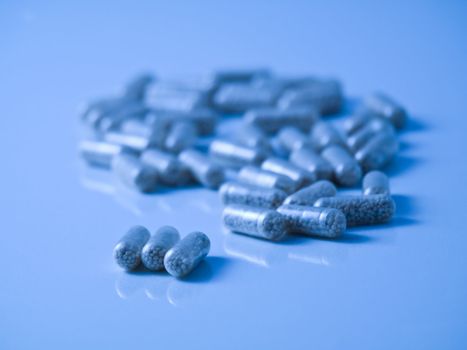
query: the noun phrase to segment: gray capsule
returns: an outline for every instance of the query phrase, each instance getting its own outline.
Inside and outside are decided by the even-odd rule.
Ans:
[[[162,183],[173,186],[180,185],[185,185],[189,183],[193,180],[190,170],[174,156],[170,154],[157,149],[147,149],[141,155],[140,160],[145,164],[156,169]]]
[[[395,203],[391,196],[387,195],[368,195],[364,196],[345,196],[327,197],[319,199],[314,205],[318,207],[325,207],[339,209],[345,214],[348,226],[354,226],[378,224],[388,222],[393,217],[395,210]]]
[[[131,154],[122,153],[115,156],[112,161],[112,170],[121,181],[128,186],[142,192],[151,192],[155,190],[158,182],[158,173],[155,169],[144,164],[135,155]]]
[[[127,98],[134,100],[144,100],[148,87],[152,84],[155,78],[151,73],[143,73],[138,75],[129,81],[125,87],[124,96]]]
[[[289,109],[263,108],[252,109],[245,113],[243,118],[246,123],[259,128],[267,133],[274,133],[287,126],[293,126],[305,132],[308,132],[312,126],[319,118],[317,110],[312,106],[298,106]]]
[[[111,136],[106,135],[106,138],[114,139],[114,142],[121,144],[128,144],[133,145],[133,148],[150,147],[155,147],[162,148],[166,139],[170,125],[167,119],[161,118],[157,118],[148,123],[140,119],[129,119],[121,123],[119,133],[110,133]]]
[[[300,233],[308,235],[317,236],[328,238],[337,238],[346,230],[346,216],[339,210],[331,208],[323,208],[294,205],[282,205],[276,210],[285,216],[289,225],[289,232],[296,233]]]
[[[285,199],[284,204],[287,205],[291,205],[312,206],[319,198],[326,197],[330,197],[335,196],[337,192],[336,188],[332,182],[325,180],[321,180],[290,195]]]
[[[223,205],[243,205],[255,207],[260,207],[272,209],[276,208],[281,205],[284,200],[287,196],[286,192],[273,188],[266,188],[233,182],[229,182],[223,184],[220,188],[220,194]]]
[[[171,248],[165,255],[164,262],[165,269],[173,276],[179,278],[184,277],[194,270],[204,258],[208,255],[210,248],[210,240],[203,232],[192,232],[186,236]]]
[[[168,110],[182,112],[191,112],[201,108],[205,108],[208,104],[208,95],[206,92],[192,89],[186,89],[167,86],[163,84],[155,84],[148,92],[146,100],[147,105],[153,109],[160,110]]]
[[[98,119],[94,125],[95,130],[99,132],[104,133],[113,130],[117,130],[124,121],[130,119],[144,119],[148,112],[148,108],[140,102],[130,102],[126,105],[125,105],[120,109],[111,113],[104,114]]]
[[[237,179],[240,182],[248,184],[255,186],[266,188],[275,188],[283,191],[289,194],[296,190],[296,183],[291,179],[289,177],[255,167],[251,166],[246,166],[241,169],[238,174]]]
[[[303,169],[307,171],[316,175],[317,179],[324,179],[328,180],[332,179],[333,175],[333,167],[328,161],[324,159],[312,149],[308,147],[302,147],[304,148],[297,149],[292,152],[289,157],[290,162]]]
[[[144,136],[138,135],[127,134],[122,132],[118,132],[107,132],[104,136],[104,140],[109,143],[119,145],[125,147],[134,151],[135,152],[141,152],[148,148],[155,147],[155,143],[149,138]]]
[[[225,173],[223,168],[214,163],[206,156],[202,153],[198,151],[194,150],[185,150],[179,154],[179,159],[183,164],[189,168],[192,174],[198,182],[206,187],[216,189],[225,181]]]
[[[136,268],[140,264],[141,260],[141,252],[144,246],[150,237],[150,233],[145,227],[141,226],[135,226],[130,228],[126,234],[120,239],[114,248],[113,254],[116,261],[118,265],[126,270],[132,270]]]
[[[363,126],[348,137],[347,142],[348,147],[354,152],[355,152],[361,148],[374,136],[379,133],[383,133],[388,134],[395,135],[395,130],[391,123],[388,122],[388,121],[378,117],[369,119],[366,125]]]
[[[346,186],[353,186],[357,184],[361,179],[362,175],[362,171],[359,164],[347,150],[337,145],[332,145],[327,147],[323,150],[321,154],[332,166],[334,170],[334,176],[339,185]]]
[[[305,147],[312,147],[312,143],[310,138],[300,130],[294,127],[284,127],[279,131],[277,135],[277,139],[281,146],[289,153],[297,149]]]
[[[224,225],[233,232],[240,233],[260,238],[276,241],[283,239],[287,232],[287,225],[285,217],[281,214],[274,210],[260,208],[256,208],[244,206],[232,206],[224,207],[222,218]]]
[[[257,79],[270,77],[272,73],[271,73],[269,69],[263,68],[259,68],[255,69],[244,69],[240,70],[236,69],[226,69],[220,70],[215,72],[214,76],[214,80],[219,84],[232,83],[234,82],[239,83],[247,83]]]
[[[364,176],[362,186],[363,194],[366,195],[383,194],[388,195],[390,194],[389,181],[388,177],[380,171],[375,170],[369,172]]]
[[[143,117],[146,112],[147,114],[147,109],[143,104],[138,101],[134,101],[124,97],[113,97],[111,98],[106,98],[90,102],[84,109],[81,117],[83,122],[94,128],[99,129],[100,125],[103,120],[109,120],[113,121],[114,119],[120,121],[132,117]]]
[[[178,153],[185,149],[190,148],[195,144],[197,137],[197,128],[193,123],[189,122],[178,122],[173,124],[165,140],[164,147],[168,152]]]
[[[236,132],[233,136],[234,141],[240,144],[245,146],[263,150],[265,151],[269,151],[271,147],[267,135],[260,129],[250,125],[245,125]]]
[[[399,129],[403,128],[406,123],[407,117],[407,113],[405,109],[391,98],[385,94],[381,93],[376,93],[372,95],[367,97],[364,102],[364,109],[371,113],[376,114],[388,120],[393,124],[395,128]]]
[[[244,146],[229,141],[219,140],[215,140],[210,144],[209,151],[210,157],[215,161],[223,166],[235,168],[239,168],[246,165],[258,165],[265,159],[267,155],[263,149]]]
[[[301,168],[284,159],[274,157],[270,157],[265,160],[261,165],[262,169],[278,174],[286,176],[292,180],[295,184],[296,189],[309,185],[317,180],[316,175]]]
[[[364,171],[378,170],[387,165],[394,157],[398,151],[399,145],[396,136],[388,133],[381,133],[374,136],[360,149],[355,154],[355,158],[360,164]]]
[[[175,110],[153,109],[146,119],[150,124],[159,119],[166,121],[169,127],[174,124],[180,122],[187,122],[192,123],[195,125],[198,135],[203,136],[210,135],[214,132],[218,119],[218,115],[211,110],[202,108],[204,109],[198,109],[191,111],[179,111]]]
[[[144,246],[142,250],[141,256],[141,260],[144,266],[149,269],[155,271],[159,271],[164,269],[164,258],[167,252],[180,240],[180,236],[178,231],[174,227],[168,226],[164,226],[159,228],[155,234],[150,238]]]
[[[361,128],[362,127],[367,124],[367,123],[372,117],[370,114],[366,113],[357,113],[355,114],[350,116],[342,120],[340,124],[340,126],[343,131],[346,135],[351,135]]]
[[[110,169],[113,158],[118,154],[131,151],[122,146],[108,143],[95,141],[86,140],[80,142],[79,147],[79,151],[84,160],[90,165],[105,168]]]
[[[321,150],[330,145],[337,145],[345,147],[345,141],[336,129],[330,123],[324,122],[317,122],[313,127],[311,133],[311,137],[312,143],[315,149]]]

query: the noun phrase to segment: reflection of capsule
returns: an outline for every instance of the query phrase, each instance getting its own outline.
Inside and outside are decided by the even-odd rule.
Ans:
[[[275,262],[278,256],[273,246],[269,244],[265,244],[261,241],[237,235],[227,234],[224,241],[224,249],[227,255],[264,268],[269,268],[272,262]]]
[[[144,285],[144,280],[141,279],[140,276],[131,275],[126,273],[121,273],[115,282],[115,290],[118,296],[122,299],[127,299],[131,297],[138,291],[142,289]]]
[[[148,298],[149,299],[160,302],[165,301],[167,297],[167,292],[169,284],[173,279],[167,274],[162,274],[155,276],[151,276],[150,280],[147,280],[145,284],[145,293]]]
[[[289,259],[302,263],[317,265],[326,267],[341,264],[347,260],[349,249],[347,245],[333,242],[312,240],[312,246],[305,245],[298,245],[293,247],[287,254]]]
[[[178,307],[182,307],[186,305],[196,297],[200,292],[200,288],[199,284],[191,283],[187,283],[176,279],[172,279],[167,288],[166,295],[167,301],[172,305]]]

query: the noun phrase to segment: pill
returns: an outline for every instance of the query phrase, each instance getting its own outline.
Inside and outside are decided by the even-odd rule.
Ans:
[[[184,277],[194,270],[207,255],[210,249],[210,240],[203,232],[192,232],[186,236],[177,243],[165,254],[164,261],[164,268],[173,276],[179,278]]]
[[[147,105],[153,109],[160,110],[169,110],[181,112],[191,112],[201,108],[205,108],[208,104],[208,96],[205,92],[183,89],[177,89],[159,88],[157,84],[150,90],[146,99]]]
[[[347,138],[347,144],[350,149],[355,152],[359,149],[363,147],[375,134],[380,133],[385,133],[395,135],[395,130],[391,123],[384,119],[377,117],[375,118],[371,118],[366,125],[363,126]]]
[[[225,84],[220,87],[213,97],[213,103],[215,108],[226,113],[242,113],[250,109],[255,108],[271,106],[273,105],[277,96],[278,92],[274,89],[251,85],[234,83],[230,84]]]
[[[99,132],[104,133],[108,131],[118,129],[122,122],[129,119],[142,119],[146,116],[148,112],[148,108],[139,102],[131,102],[124,105],[119,109],[114,111],[102,114],[95,121],[93,125],[94,129]]]
[[[278,174],[273,172],[264,170],[253,166],[246,166],[241,168],[236,179],[240,182],[260,187],[269,188],[275,188],[283,191],[289,194],[296,190],[296,185],[294,181],[288,177],[283,175]]]
[[[179,160],[189,168],[192,174],[198,182],[206,187],[216,189],[225,181],[225,174],[223,168],[216,164],[205,155],[198,151],[190,149],[182,151],[179,155]]]
[[[271,147],[269,142],[268,137],[262,130],[256,127],[249,125],[243,125],[233,136],[233,140],[238,143],[245,146],[254,148],[258,148],[266,151],[270,150]]]
[[[155,78],[151,73],[143,73],[138,75],[128,82],[125,87],[124,96],[127,98],[134,100],[144,100],[148,87],[152,84]]]
[[[155,271],[159,271],[164,269],[164,258],[167,252],[180,240],[180,236],[178,230],[173,227],[169,226],[163,226],[157,230],[155,234],[150,238],[144,246],[142,250],[141,256],[141,260],[144,266],[149,269]]]
[[[278,174],[283,175],[291,179],[295,184],[296,189],[309,185],[317,180],[316,175],[301,168],[297,166],[286,160],[280,158],[274,157],[268,157],[261,165],[261,169],[269,171]]]
[[[167,151],[175,153],[179,153],[183,150],[192,147],[195,143],[197,139],[197,128],[193,123],[185,121],[181,121],[173,124],[170,129],[165,139],[164,147]]]
[[[98,122],[104,115],[113,114],[128,106],[130,104],[134,104],[134,102],[131,102],[127,99],[119,97],[112,97],[108,98],[105,98],[94,100],[87,104],[83,106],[81,114],[81,120],[87,124],[91,126],[96,126]]]
[[[323,158],[327,160],[332,166],[334,170],[334,178],[340,185],[345,186],[353,186],[357,184],[361,179],[362,175],[362,171],[359,164],[347,150],[337,145],[332,145],[327,147],[323,150],[321,154]]]
[[[377,170],[382,168],[388,164],[395,156],[399,147],[397,139],[395,135],[386,133],[381,133],[374,136],[360,149],[355,154],[355,159],[358,161],[365,172],[372,170]]]
[[[319,198],[326,197],[330,197],[335,196],[337,192],[336,188],[332,182],[325,180],[320,180],[315,183],[300,190],[288,196],[284,201],[284,205],[291,205],[312,206]]]
[[[311,133],[311,140],[314,148],[320,151],[326,147],[330,145],[337,145],[341,146],[346,147],[345,142],[343,138],[334,126],[329,123],[325,122],[317,122],[313,127]]]
[[[375,170],[369,172],[364,176],[362,184],[363,195],[370,195],[381,194],[388,195],[390,194],[389,181],[388,177],[380,171]]]
[[[281,214],[274,210],[234,205],[224,207],[222,218],[225,227],[231,231],[269,240],[277,241],[283,239],[287,232],[287,225],[285,217]]]
[[[112,161],[112,170],[121,181],[128,186],[142,192],[151,192],[155,190],[158,180],[158,173],[155,169],[144,164],[133,154],[122,153],[115,156]]]
[[[317,153],[307,146],[293,151],[292,152],[289,157],[290,162],[303,169],[307,171],[316,175],[317,179],[332,179],[333,175],[333,167],[328,161],[324,159]]]
[[[346,135],[351,135],[365,125],[372,117],[370,114],[366,113],[356,113],[346,118],[341,121],[340,126],[343,131]]]
[[[221,140],[214,140],[210,145],[209,150],[209,154],[212,159],[223,166],[235,168],[239,168],[246,165],[258,165],[265,159],[267,155],[263,149],[244,146],[229,141]]]
[[[84,160],[90,165],[104,168],[109,169],[111,168],[112,159],[113,159],[115,155],[125,152],[130,152],[130,150],[122,146],[108,143],[95,141],[86,140],[80,142],[79,147],[79,151]]]
[[[378,224],[388,222],[393,217],[395,210],[395,204],[393,199],[388,195],[377,195],[355,196],[348,195],[346,196],[324,197],[319,199],[314,205],[318,207],[323,207],[339,209],[345,214],[347,222],[347,226],[354,226]]]
[[[178,122],[184,121],[193,123],[197,129],[197,133],[201,136],[211,135],[214,131],[218,120],[218,115],[214,112],[208,109],[198,109],[188,112],[184,112],[162,111],[159,113],[165,114],[173,123]]]
[[[109,143],[119,145],[130,149],[136,152],[141,152],[149,148],[156,147],[157,142],[148,137],[139,135],[134,135],[116,131],[111,131],[113,132],[108,132],[104,134],[104,140]]]
[[[127,232],[117,243],[113,250],[114,258],[118,265],[126,270],[132,270],[136,268],[140,264],[141,260],[141,252],[144,246],[150,237],[150,233],[145,227],[141,226],[134,226],[127,231]]]
[[[405,109],[390,97],[388,95],[381,93],[376,93],[367,97],[364,101],[364,109],[370,112],[378,115],[389,120],[393,124],[395,128],[399,129],[403,128],[406,123],[407,117],[407,113]]]
[[[294,205],[282,205],[276,210],[280,213],[285,216],[288,223],[289,232],[294,233],[300,233],[308,235],[317,236],[328,238],[335,238],[340,236],[346,229],[346,218],[342,211],[337,209]]]
[[[285,150],[289,153],[297,149],[305,147],[313,147],[312,145],[311,138],[300,130],[294,127],[284,127],[278,132],[277,137],[278,141]]]
[[[222,84],[236,82],[240,82],[245,83],[250,82],[255,79],[270,77],[271,73],[269,69],[263,68],[257,68],[255,69],[245,69],[241,70],[235,69],[225,69],[216,71],[214,75],[214,79],[218,84]]]
[[[172,186],[179,185],[186,185],[192,181],[192,176],[190,170],[173,155],[157,149],[149,149],[142,152],[140,159],[145,164],[156,169],[162,183]]]
[[[123,121],[120,126],[120,133],[112,137],[117,137],[117,139],[122,139],[123,135],[133,135],[148,139],[148,146],[162,148],[166,139],[169,130],[170,124],[168,120],[164,118],[158,118],[149,123],[140,119],[131,119]],[[144,144],[141,140],[140,142]]]
[[[284,191],[274,188],[266,188],[233,182],[226,182],[220,188],[220,195],[223,205],[242,205],[267,208],[272,209],[276,208],[282,204],[287,195]]]

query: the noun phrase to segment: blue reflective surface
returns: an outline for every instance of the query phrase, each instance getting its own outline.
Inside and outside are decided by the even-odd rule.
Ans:
[[[0,2],[0,72],[2,188],[0,201],[2,222],[0,265],[0,349],[162,348],[283,349],[465,349],[467,320],[466,188],[467,42],[467,5],[462,1],[374,2],[248,2],[108,2],[45,3],[21,1]],[[360,96],[380,88],[398,98],[412,113],[412,122],[402,136],[402,152],[389,171],[398,214],[390,225],[352,229],[338,242],[295,237],[279,245],[226,233],[221,227],[221,207],[217,193],[198,188],[141,196],[122,187],[106,172],[86,168],[77,155],[77,143],[81,136],[77,116],[77,105],[91,97],[109,94],[135,73],[148,68],[166,76],[194,75],[220,67],[267,65],[281,72],[331,74],[342,78],[349,96]],[[145,224],[152,230],[169,223],[185,234],[193,230],[205,231],[213,242],[210,256],[190,278],[181,282],[164,274],[122,273],[112,261],[112,247],[126,228],[134,224]]]

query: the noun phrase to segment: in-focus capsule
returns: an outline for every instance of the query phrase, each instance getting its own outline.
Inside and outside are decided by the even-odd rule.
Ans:
[[[243,205],[255,207],[260,207],[272,209],[276,208],[282,204],[287,195],[284,191],[274,188],[266,188],[233,182],[229,182],[223,184],[220,188],[220,194],[223,205]]]
[[[225,181],[225,174],[223,168],[214,163],[206,156],[202,153],[198,151],[190,149],[182,151],[179,155],[179,159],[183,164],[189,168],[192,174],[198,182],[206,187],[216,189]]]
[[[312,206],[319,198],[326,197],[331,197],[336,195],[337,191],[336,187],[330,181],[324,180],[320,180],[315,183],[300,190],[290,195],[285,199],[284,204],[287,205],[291,205]]]
[[[190,148],[195,144],[197,137],[197,130],[195,125],[190,122],[177,122],[172,125],[168,133],[164,143],[164,147],[168,152],[178,153],[185,149]]]
[[[164,269],[164,258],[167,252],[180,240],[180,236],[178,230],[173,227],[169,226],[164,226],[159,228],[155,234],[150,238],[144,246],[142,250],[141,256],[141,260],[145,267],[151,270],[155,271],[159,271]]]
[[[362,175],[362,171],[359,164],[347,150],[337,145],[332,145],[325,148],[321,154],[333,167],[334,171],[334,176],[336,180],[340,185],[345,186],[353,186],[357,184],[361,179]]]
[[[311,133],[311,140],[314,148],[320,151],[326,147],[332,145],[337,145],[345,147],[345,141],[339,133],[334,126],[326,122],[317,122],[313,127]]]
[[[331,164],[312,149],[307,147],[303,147],[292,152],[289,157],[290,162],[303,169],[307,171],[316,175],[317,179],[324,179],[329,180],[333,178],[333,168]]]
[[[120,145],[112,144],[106,142],[102,142],[87,140],[80,142],[79,147],[79,152],[82,157],[88,164],[92,166],[101,167],[106,169],[110,169],[113,158],[120,153],[131,152],[130,150]]]
[[[210,157],[215,161],[223,166],[237,168],[247,165],[258,165],[265,159],[267,155],[263,149],[244,146],[229,141],[219,140],[215,140],[210,144],[209,151]]]
[[[339,209],[345,214],[347,222],[347,226],[353,226],[368,225],[386,223],[393,217],[395,210],[395,203],[391,196],[387,195],[379,195],[349,196],[343,196],[327,197],[319,199],[315,204],[315,206]]]
[[[370,195],[381,194],[388,195],[390,194],[389,181],[388,177],[380,171],[374,170],[376,171],[371,171],[366,174],[363,179],[362,185],[363,195]]]
[[[260,208],[256,208],[244,206],[236,206],[232,205],[224,208],[222,216],[224,225],[231,231],[269,240],[278,241],[285,237],[287,230],[287,225],[285,217],[281,214],[274,210]]]
[[[296,233],[300,233],[308,235],[317,236],[328,238],[337,238],[346,230],[346,216],[339,210],[331,208],[326,208],[310,207],[295,205],[283,205],[278,208],[277,211],[285,216],[289,225],[289,232]]]
[[[300,130],[294,127],[285,127],[278,132],[277,137],[278,141],[283,148],[289,153],[295,150],[305,147],[313,147],[312,145],[311,138],[309,137]]]
[[[395,156],[398,150],[399,146],[396,136],[391,134],[383,133],[379,133],[374,136],[360,149],[355,154],[355,159],[358,161],[365,172],[381,169],[388,164]]]
[[[141,154],[140,160],[145,164],[156,169],[162,183],[172,186],[181,185],[185,185],[189,183],[193,180],[190,170],[175,157],[172,155],[157,149],[148,149]]]
[[[192,232],[186,236],[171,248],[165,255],[164,262],[165,269],[173,276],[179,278],[184,277],[194,270],[204,258],[208,255],[210,248],[210,240],[203,232]]]
[[[261,168],[271,172],[289,177],[295,184],[296,189],[309,185],[317,180],[316,175],[301,168],[284,159],[273,157],[269,157],[261,164]]]
[[[126,234],[119,240],[114,249],[114,257],[118,265],[126,270],[132,270],[136,268],[140,264],[141,260],[141,252],[144,246],[150,237],[150,233],[145,227],[141,226],[135,226],[130,228]]]
[[[293,180],[286,176],[275,173],[251,166],[242,167],[236,179],[240,182],[248,184],[255,186],[266,188],[275,188],[283,191],[288,194],[294,192],[296,189],[296,185]]]
[[[123,183],[132,188],[142,192],[151,192],[155,190],[158,182],[158,175],[157,170],[142,163],[136,156],[131,154],[122,153],[115,156],[112,161],[112,170]]]

